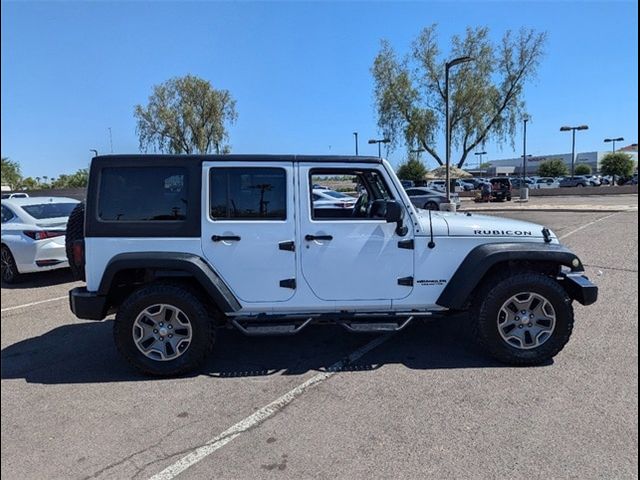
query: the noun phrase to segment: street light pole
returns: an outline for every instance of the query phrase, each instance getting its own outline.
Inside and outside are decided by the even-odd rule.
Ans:
[[[624,141],[624,139],[623,137],[620,137],[616,138],[608,138],[604,139],[605,144],[606,143],[608,143],[612,142],[612,153],[615,153],[615,142],[618,141]]]
[[[478,163],[478,169],[480,169],[480,165],[482,164],[482,156],[488,153],[486,151],[482,151],[480,152],[475,152],[474,155],[479,156]]]
[[[390,139],[384,138],[382,139],[372,139],[368,140],[368,144],[373,144],[377,143],[378,145],[378,155],[380,159],[381,157],[381,144],[383,143],[385,144],[390,143]]]
[[[574,176],[575,164],[575,134],[576,130],[587,130],[589,127],[586,125],[582,125],[573,127],[569,126],[564,126],[560,128],[560,131],[572,131],[572,144],[571,165],[571,178],[575,177]]]
[[[98,152],[97,149],[89,149],[89,151],[94,152],[94,157],[97,157],[98,156]]]
[[[445,99],[445,160],[446,164],[445,181],[445,191],[448,207],[455,209],[455,203],[452,207],[450,193],[450,142],[451,138],[450,131],[449,106],[449,71],[453,66],[473,60],[470,56],[465,56],[463,57],[455,58],[445,64],[445,93],[444,91]]]
[[[353,132],[353,134],[355,138],[355,155],[358,156],[358,132]]]

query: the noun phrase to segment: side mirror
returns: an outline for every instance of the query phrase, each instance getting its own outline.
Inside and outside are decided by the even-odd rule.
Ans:
[[[397,202],[393,201],[385,201],[386,205],[385,219],[387,223],[394,223],[401,222],[403,217],[404,212],[402,208]]]
[[[405,236],[408,232],[408,227],[403,225],[404,209],[402,205],[393,200],[385,201],[386,210],[385,215],[385,219],[387,223],[396,223],[396,233],[400,236]]]

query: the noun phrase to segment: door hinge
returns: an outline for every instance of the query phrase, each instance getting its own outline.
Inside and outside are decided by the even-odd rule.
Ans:
[[[284,279],[286,280],[281,280],[279,283],[280,287],[285,288],[296,289],[296,280],[294,279]]]
[[[415,279],[411,276],[407,277],[398,278],[398,285],[407,286],[413,286],[414,280]]]
[[[279,250],[291,251],[295,251],[295,245],[294,241],[284,241],[279,243]]]
[[[409,240],[404,240],[398,241],[398,248],[405,249],[414,249],[414,239],[407,239]]]

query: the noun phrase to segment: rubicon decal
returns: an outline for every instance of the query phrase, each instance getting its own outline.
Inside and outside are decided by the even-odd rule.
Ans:
[[[502,236],[532,236],[532,231],[508,230],[474,230],[474,235],[482,235],[489,236],[487,235]]]

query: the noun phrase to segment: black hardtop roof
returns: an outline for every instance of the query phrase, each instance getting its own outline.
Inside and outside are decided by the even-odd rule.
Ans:
[[[314,155],[250,154],[203,155],[182,155],[160,154],[110,154],[108,155],[100,155],[94,158],[102,165],[106,165],[112,162],[120,164],[127,162],[134,164],[142,164],[146,163],[183,161],[192,162],[220,161],[237,162],[291,162],[336,163],[346,162],[355,163],[372,163],[379,164],[383,162],[381,158],[369,156],[331,155]]]

